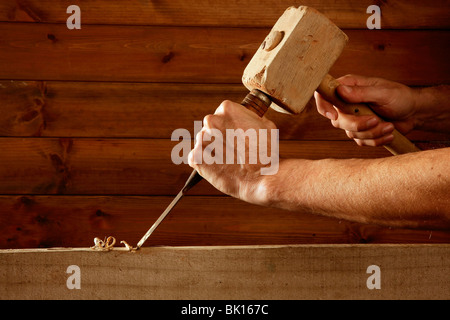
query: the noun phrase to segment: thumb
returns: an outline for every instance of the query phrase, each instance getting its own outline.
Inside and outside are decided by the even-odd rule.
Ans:
[[[379,87],[373,86],[355,86],[339,85],[336,90],[338,94],[341,98],[347,102],[352,103],[370,103],[378,105],[382,105],[386,103],[386,95],[383,89]]]

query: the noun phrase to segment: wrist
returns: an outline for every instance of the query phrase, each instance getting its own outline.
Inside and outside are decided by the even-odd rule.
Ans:
[[[278,183],[278,174],[270,175],[264,175],[258,174],[258,176],[250,181],[247,181],[241,184],[239,198],[247,202],[258,205],[267,207],[272,206],[274,200],[274,193],[277,189]]]
[[[449,94],[449,86],[438,86],[436,87],[429,87],[413,89],[415,96],[415,123],[415,129],[424,130],[438,130],[439,127],[446,126],[441,123],[447,123],[449,118],[447,109],[447,101]]]
[[[302,189],[307,178],[309,171],[310,160],[298,159],[280,159],[278,172],[273,175],[261,176],[261,178],[258,191],[260,203],[265,206],[281,208],[290,210],[301,207],[302,203],[301,195],[303,194]]]
[[[422,128],[426,120],[427,116],[427,112],[425,112],[426,108],[426,102],[428,94],[426,92],[426,88],[414,88],[410,90],[412,90],[414,99],[414,103],[413,107],[414,111],[414,129],[418,129]]]
[[[285,161],[280,159],[278,165],[278,171],[274,174],[264,175],[260,173],[255,177],[241,183],[239,198],[245,201],[258,205],[269,207],[273,206],[279,199],[279,193],[282,192],[281,189],[284,174],[283,171]]]

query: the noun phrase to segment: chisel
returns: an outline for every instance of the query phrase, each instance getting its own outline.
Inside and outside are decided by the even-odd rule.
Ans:
[[[202,176],[194,169],[182,189],[157,220],[151,227],[138,243],[136,249],[140,248],[164,219],[171,211],[180,200],[183,196],[183,195],[200,181],[202,180]],[[265,94],[255,89],[248,93],[241,104],[248,109],[253,111],[261,117],[262,117],[269,107],[271,103],[270,98]]]
[[[183,195],[200,181],[202,180],[202,178],[195,169],[189,177],[186,182],[182,189],[168,206],[157,220],[151,227],[138,243],[136,249],[140,248],[164,219],[171,211],[183,196]]]

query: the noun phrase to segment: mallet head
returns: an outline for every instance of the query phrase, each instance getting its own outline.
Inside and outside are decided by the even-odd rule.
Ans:
[[[313,8],[302,6],[298,8],[289,7],[278,20],[247,66],[242,77],[243,84],[250,90],[257,89],[269,95],[273,102],[271,107],[278,111],[297,114],[302,111],[323,79],[327,74],[347,43],[348,37],[334,24],[325,16]]]

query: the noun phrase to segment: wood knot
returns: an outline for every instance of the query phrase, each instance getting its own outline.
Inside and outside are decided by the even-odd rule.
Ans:
[[[99,209],[98,209],[95,214],[97,217],[104,217],[108,216],[108,214]]]
[[[167,54],[161,59],[162,63],[167,63],[172,60],[175,55],[173,52],[170,52]]]
[[[26,196],[22,196],[18,198],[16,203],[14,205],[14,209],[17,210],[23,208],[26,210],[30,208],[34,205],[35,205],[35,201],[32,199]]]
[[[385,49],[385,45],[383,44],[378,44],[377,46],[376,44],[376,49],[379,51],[384,51]]]
[[[266,38],[262,44],[260,48],[266,51],[270,51],[273,49],[280,43],[284,36],[284,31],[272,31]]]
[[[34,219],[34,221],[41,225],[46,225],[51,223],[51,221],[45,216],[37,215]]]
[[[38,117],[39,113],[38,111],[34,110],[29,110],[29,111],[25,113],[20,117],[20,121],[23,122],[28,122]]]
[[[66,167],[61,158],[56,154],[51,154],[50,157],[53,167],[59,172],[64,172],[66,169]]]
[[[56,42],[57,40],[56,36],[53,34],[49,33],[48,35],[47,33],[47,38],[53,42]]]

